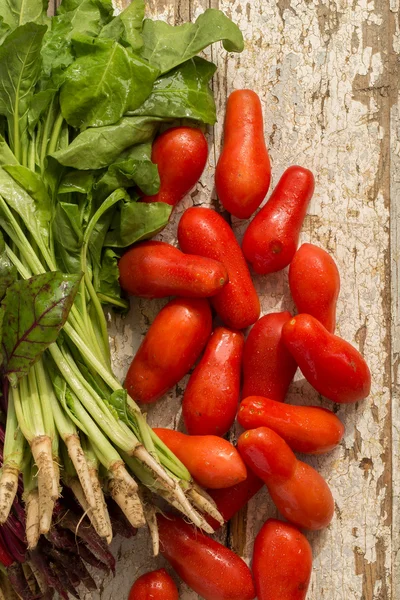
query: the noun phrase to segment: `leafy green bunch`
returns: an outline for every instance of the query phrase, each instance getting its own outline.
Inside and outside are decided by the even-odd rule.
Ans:
[[[35,547],[40,534],[50,531],[53,507],[60,493],[60,480],[72,489],[101,537],[111,541],[111,527],[103,493],[109,493],[135,527],[148,523],[157,553],[157,535],[154,508],[148,496],[156,492],[203,529],[210,530],[202,512],[221,518],[212,502],[193,482],[187,470],[152,431],[137,406],[112,373],[104,304],[124,311],[128,307],[119,290],[117,260],[122,249],[161,230],[168,223],[171,207],[161,203],[139,203],[138,189],[149,196],[159,190],[158,170],[151,160],[152,142],[161,125],[185,118],[195,125],[215,123],[215,103],[209,85],[216,66],[196,55],[208,45],[221,39],[227,51],[242,51],[243,41],[240,31],[221,11],[208,9],[194,22],[175,27],[163,22],[144,18],[144,0],[136,0],[115,17],[110,0],[64,0],[55,17],[49,18],[42,0],[4,0],[0,5],[0,227],[4,237],[0,245],[0,317],[3,321],[2,349],[3,409],[6,413],[4,460],[0,481],[0,522],[6,521],[21,471],[24,477],[28,544]]]

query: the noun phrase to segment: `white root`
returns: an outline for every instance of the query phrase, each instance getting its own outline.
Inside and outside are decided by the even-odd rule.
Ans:
[[[214,533],[214,530],[200,514],[196,513],[197,517],[197,523],[194,522],[191,515],[193,511],[193,507],[189,514],[187,510],[186,506],[182,505],[174,496],[171,496],[169,492],[165,490],[161,490],[157,493],[176,509],[183,514],[194,524],[200,528],[207,533],[212,534]]]
[[[111,522],[107,507],[102,489],[100,483],[97,469],[93,467],[89,469],[89,474],[95,499],[95,506],[92,510],[100,527],[100,523],[103,523],[104,535],[109,545],[111,543],[113,535]]]
[[[143,527],[146,522],[143,509],[143,506],[138,494],[138,485],[125,468],[122,462],[111,465],[109,473],[110,477],[108,485],[111,496],[121,509],[133,527],[138,528]]]
[[[159,535],[156,515],[157,511],[156,507],[151,502],[150,495],[147,489],[140,488],[140,497],[142,502],[144,513],[145,518],[149,531],[151,537],[152,543],[153,556],[158,556],[159,552]]]
[[[6,522],[18,488],[18,483],[19,469],[11,465],[5,464],[2,469],[0,481],[0,523],[2,524]]]
[[[25,500],[26,514],[26,534],[28,545],[28,549],[34,549],[37,545],[40,535],[39,499],[38,490],[33,488],[27,495]]]
[[[147,465],[155,477],[175,498],[175,502],[182,506],[180,510],[197,526],[210,533],[213,533],[213,530],[205,520],[191,505],[182,489],[177,484],[167,473],[164,469],[147,451],[143,445],[138,445],[131,454]]]
[[[49,531],[51,524],[54,505],[58,497],[59,493],[57,477],[52,454],[52,446],[50,437],[46,436],[41,436],[34,439],[31,444],[31,449],[38,471],[39,509],[40,507],[40,533],[45,535]]]
[[[95,508],[96,504],[96,499],[89,471],[89,468],[79,438],[76,434],[74,434],[69,436],[64,440],[67,447],[68,453],[75,468],[86,498],[87,503],[91,508]]]
[[[189,490],[188,494],[191,499],[197,508],[202,512],[209,515],[217,521],[220,525],[224,525],[225,522],[224,519],[218,510],[214,502],[211,497],[202,490],[196,486]]]
[[[77,478],[70,478],[67,482],[85,513],[88,517],[92,525],[100,537],[104,538],[111,541],[112,539],[112,531],[107,509],[105,508],[107,512],[107,517],[102,514],[98,514],[96,510],[91,509],[88,504],[80,482]]]

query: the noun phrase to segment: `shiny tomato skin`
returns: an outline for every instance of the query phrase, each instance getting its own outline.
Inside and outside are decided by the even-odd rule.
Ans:
[[[350,343],[331,333],[316,319],[310,315],[299,314],[284,325],[282,333],[282,339],[298,364],[301,371],[309,383],[321,394],[334,402],[341,403],[353,403],[364,399],[370,394],[371,380],[371,375],[367,364],[363,357]]]
[[[289,279],[290,291],[299,313],[309,314],[319,320],[330,333],[334,333],[336,321],[336,306],[340,288],[340,275],[334,260],[326,251],[312,244],[304,243],[297,251],[289,267]]]
[[[268,519],[255,538],[252,566],[258,600],[306,600],[312,569],[312,551],[309,543],[305,536],[293,525],[274,519]]]
[[[181,219],[178,228],[178,239],[181,249],[187,253],[196,254],[222,262],[228,271],[229,281],[219,293],[211,299],[211,303],[225,325],[234,329],[243,329],[254,323],[258,319],[260,312],[260,303],[245,260],[239,245],[230,226],[220,215],[213,210],[200,207],[193,207],[186,210]]]
[[[284,324],[291,319],[291,314],[286,311],[278,313],[270,313],[260,318],[251,329],[245,343],[243,363],[243,384],[242,397],[253,396],[261,396],[282,402],[284,401],[289,387],[297,368],[297,364],[288,350],[282,340],[282,329]]]
[[[214,501],[220,513],[226,522],[228,521],[247,504],[256,493],[263,487],[264,483],[252,470],[246,467],[247,472],[247,476],[244,481],[228,488],[212,490],[214,489],[206,490]],[[218,522],[208,515],[206,518],[210,525],[216,530],[221,526]]]
[[[120,282],[121,287],[130,295],[145,298],[161,298],[171,296],[202,298],[212,296],[219,292],[228,281],[227,271],[223,264],[214,260],[194,255],[186,255],[172,245],[159,241],[147,241],[134,246],[123,255],[119,262]]]
[[[154,428],[154,431],[165,444],[187,468],[197,482],[203,487],[212,489],[227,488],[245,480],[247,475],[246,467],[236,448],[227,440],[213,435],[195,436],[190,436],[174,430],[163,428]]]
[[[160,191],[154,195],[141,197],[143,202],[162,202],[174,206],[192,189],[199,179],[206,165],[208,153],[208,146],[206,138],[200,129],[188,127],[174,127],[164,132],[157,137],[153,145],[151,158],[153,163],[157,164],[160,178]]]
[[[272,500],[281,514],[289,521],[299,527],[317,531],[327,526],[332,519],[334,511],[334,501],[328,485],[318,472],[307,464],[297,459],[293,452],[284,440],[272,430],[264,427],[243,432],[238,441],[238,449],[245,462],[266,485]]]
[[[341,421],[333,412],[317,406],[296,406],[282,403],[259,396],[250,396],[242,401],[238,413],[238,422],[245,429],[254,429],[260,427],[268,427],[283,438],[293,451],[312,454],[320,454],[328,452],[339,444],[344,434],[344,427]]]
[[[232,551],[204,534],[199,530],[187,524],[183,519],[172,515],[165,516],[158,514],[157,519],[160,538],[160,551],[185,583],[205,600],[252,600],[256,597],[251,573],[245,562]]]
[[[143,575],[136,580],[131,589],[128,600],[179,600],[179,594],[176,586],[173,580],[164,568],[159,570],[148,572]]]
[[[246,219],[250,217],[259,206],[268,192],[271,176],[270,160],[265,142],[261,102],[257,94],[247,89],[233,91],[228,98],[224,126],[224,137],[222,150],[215,170],[215,184],[218,197],[225,209],[237,218]]]
[[[189,380],[183,397],[182,412],[186,430],[191,435],[225,435],[233,424],[237,412],[240,390],[241,368],[244,343],[244,337],[242,333],[219,326],[213,333],[206,347],[204,354]]]
[[[150,327],[129,368],[124,385],[131,397],[140,403],[153,403],[170,389],[188,372],[195,362],[206,344],[212,330],[212,318],[210,306],[206,299],[174,299],[169,302],[159,313]]]
[[[308,206],[314,190],[314,178],[311,171],[299,166],[291,166],[285,171],[266,204],[257,214],[251,222],[246,231],[243,238],[242,248],[245,258],[251,265],[254,271],[259,274],[266,274],[278,271],[289,265],[296,251],[302,226]]]

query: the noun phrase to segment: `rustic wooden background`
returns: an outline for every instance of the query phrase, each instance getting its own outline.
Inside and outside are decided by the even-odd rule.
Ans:
[[[399,268],[397,234],[399,212],[400,162],[399,96],[398,92],[400,33],[398,0],[148,0],[148,13],[174,24],[193,19],[207,7],[220,8],[240,26],[245,38],[245,50],[241,55],[227,54],[218,43],[207,55],[219,66],[213,83],[220,121],[209,134],[210,150],[208,167],[195,191],[181,204],[163,239],[174,242],[177,221],[185,208],[193,204],[218,206],[213,185],[213,173],[220,146],[225,100],[232,89],[250,87],[260,95],[264,106],[265,133],[273,165],[273,186],[287,166],[298,163],[312,169],[316,177],[316,190],[303,230],[302,239],[322,246],[334,255],[343,278],[338,310],[338,333],[357,346],[370,364],[374,378],[371,397],[363,403],[335,409],[347,428],[342,446],[323,458],[305,459],[327,478],[336,500],[336,514],[330,527],[321,533],[308,535],[314,551],[314,570],[308,598],[312,600],[394,600],[400,598],[399,505],[399,423],[398,372],[400,344],[398,302]],[[86,596],[98,600],[124,600],[135,577],[164,564],[162,559],[152,560],[147,532],[143,531],[131,542],[116,540],[112,545],[118,557],[117,577],[102,582],[100,595]],[[111,329],[116,371],[122,378],[147,328],[164,302],[134,302],[128,318],[114,322]],[[266,518],[275,514],[264,489],[219,537],[249,562],[254,537]],[[291,309],[286,271],[275,275],[256,278],[264,313],[278,309]],[[180,424],[179,409],[186,378],[149,412],[151,423],[169,427]],[[291,387],[288,402],[325,404],[300,376]],[[199,598],[180,582],[180,597],[184,600]],[[244,224],[234,221],[233,225],[239,238]]]

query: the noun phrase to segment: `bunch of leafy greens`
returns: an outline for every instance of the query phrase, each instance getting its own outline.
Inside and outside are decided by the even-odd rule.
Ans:
[[[144,18],[144,0],[135,0],[116,17],[110,0],[64,0],[55,17],[48,18],[43,0],[3,0],[0,4],[0,227],[5,238],[0,243],[0,292],[3,299],[0,317],[3,321],[2,364],[4,403],[8,402],[4,463],[0,481],[0,522],[4,522],[18,482],[18,473],[36,463],[39,476],[29,483],[30,503],[37,511],[27,515],[32,546],[50,528],[53,505],[57,498],[60,456],[66,456],[63,473],[86,509],[91,509],[96,530],[109,542],[111,533],[101,488],[108,490],[136,527],[147,519],[157,548],[154,518],[145,514],[138,493],[138,481],[174,504],[197,525],[210,529],[196,508],[215,513],[215,509],[192,484],[190,474],[147,425],[133,399],[128,396],[112,373],[103,304],[122,310],[128,308],[119,288],[117,262],[122,249],[161,230],[168,221],[171,208],[163,203],[139,203],[138,189],[151,196],[159,190],[158,168],[151,161],[152,142],[161,126],[183,118],[195,125],[215,123],[215,103],[209,86],[216,66],[196,55],[208,45],[221,40],[227,51],[242,51],[243,41],[240,31],[220,10],[208,9],[195,22],[176,26]]]

